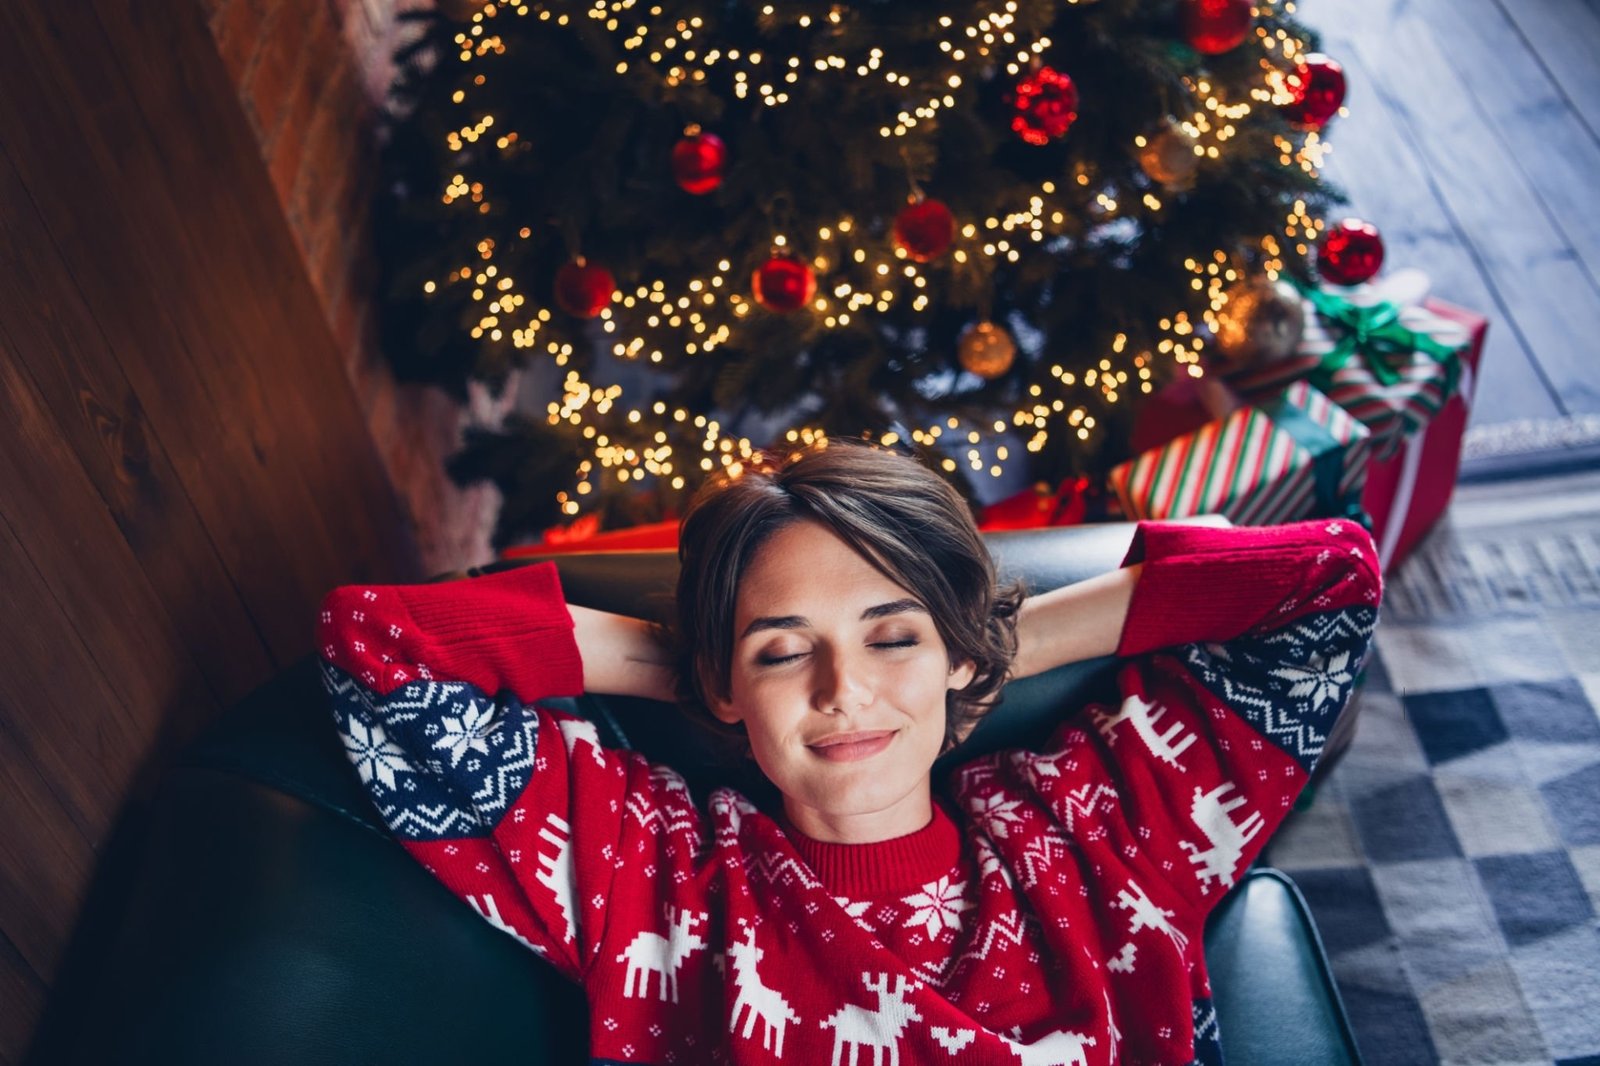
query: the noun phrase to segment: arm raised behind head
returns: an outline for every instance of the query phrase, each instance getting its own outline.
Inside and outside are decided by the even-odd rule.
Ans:
[[[585,692],[643,697],[671,703],[675,701],[676,677],[669,650],[657,639],[650,623],[624,615],[569,604],[568,608],[574,623],[574,631],[583,665],[583,688]]]
[[[1065,664],[1115,654],[1143,564],[1136,564],[1027,598],[1020,608],[1017,624],[1018,651],[1010,675],[1013,680],[1041,673]]]

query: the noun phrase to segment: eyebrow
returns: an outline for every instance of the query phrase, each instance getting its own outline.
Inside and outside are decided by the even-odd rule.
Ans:
[[[756,632],[771,629],[795,629],[809,627],[809,621],[800,615],[766,616],[754,619],[740,635],[739,640],[743,640]],[[926,607],[915,599],[904,598],[870,607],[862,612],[860,620],[865,621],[910,612],[928,613]]]

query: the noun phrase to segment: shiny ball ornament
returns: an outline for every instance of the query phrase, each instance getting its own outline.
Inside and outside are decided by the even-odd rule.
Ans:
[[[1329,226],[1318,247],[1317,269],[1322,278],[1335,285],[1352,286],[1369,280],[1378,274],[1384,258],[1384,244],[1378,230],[1373,224],[1357,218],[1345,218]]]
[[[1298,350],[1304,332],[1305,314],[1302,298],[1292,285],[1283,280],[1273,281],[1262,275],[1238,281],[1225,291],[1226,303],[1218,313],[1214,334],[1214,349],[1229,370],[1238,370],[1258,364],[1288,358]]]
[[[994,380],[1007,372],[1014,363],[1016,352],[1015,342],[1004,328],[987,321],[972,324],[963,331],[958,343],[959,360],[964,369],[987,380]]]
[[[564,264],[557,270],[554,283],[554,297],[559,306],[570,314],[582,318],[594,318],[611,302],[616,289],[614,278],[607,269],[580,258]]]
[[[1041,146],[1065,135],[1078,116],[1079,93],[1071,77],[1048,66],[1041,66],[1020,80],[1010,98],[1013,108],[1012,128],[1026,143]]]
[[[672,168],[676,182],[685,191],[695,195],[703,195],[717,189],[722,183],[727,154],[724,142],[713,133],[697,132],[680,140],[674,147],[672,154]]]
[[[753,273],[752,288],[755,299],[769,310],[787,312],[799,309],[811,300],[816,290],[816,278],[811,266],[795,256],[777,256],[770,259]]]
[[[1338,113],[1344,102],[1346,91],[1346,79],[1342,66],[1329,57],[1319,53],[1305,55],[1294,73],[1288,76],[1287,81],[1290,91],[1294,93],[1294,100],[1282,106],[1282,111],[1288,121],[1301,128],[1319,130]]]
[[[914,261],[925,263],[942,256],[951,246],[955,233],[955,223],[952,213],[944,203],[935,199],[924,199],[905,208],[896,217],[893,228],[894,242]]]
[[[1187,188],[1193,183],[1200,159],[1195,150],[1197,139],[1176,123],[1170,122],[1155,133],[1147,137],[1145,145],[1139,151],[1138,160],[1142,170],[1154,181],[1166,187],[1177,189]]]
[[[1253,16],[1253,0],[1181,0],[1179,11],[1183,38],[1201,54],[1214,55],[1230,51],[1244,42],[1250,34]]]

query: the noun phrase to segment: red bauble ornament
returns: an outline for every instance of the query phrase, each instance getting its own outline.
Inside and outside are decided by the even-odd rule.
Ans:
[[[1289,88],[1295,93],[1294,101],[1283,106],[1283,112],[1290,122],[1301,127],[1318,130],[1337,114],[1344,101],[1346,90],[1346,79],[1341,65],[1329,57],[1318,52],[1304,56],[1297,69],[1288,79]]]
[[[1323,278],[1333,284],[1345,286],[1355,285],[1373,278],[1380,270],[1384,256],[1384,245],[1377,228],[1369,222],[1356,218],[1346,218],[1330,226],[1318,247],[1317,269]]]
[[[1187,42],[1199,52],[1209,55],[1225,53],[1242,44],[1249,37],[1253,16],[1253,0],[1182,0],[1180,10],[1182,33]]]
[[[816,277],[809,264],[794,256],[777,256],[770,259],[753,273],[752,288],[756,300],[770,310],[785,312],[799,309],[810,301],[816,290]]]
[[[955,225],[953,215],[945,204],[935,199],[925,199],[903,209],[896,218],[893,231],[896,244],[905,250],[909,257],[918,262],[928,262],[940,256],[949,249],[954,239]]]
[[[1015,114],[1012,120],[1012,129],[1028,143],[1041,146],[1065,134],[1077,117],[1079,100],[1078,90],[1071,77],[1048,66],[1041,66],[1018,82],[1012,98]]]
[[[610,303],[616,288],[613,277],[607,269],[581,259],[563,264],[556,273],[554,284],[554,296],[559,306],[572,315],[583,318],[593,318]]]
[[[726,148],[721,139],[712,133],[698,132],[679,140],[672,151],[672,164],[675,180],[687,192],[698,195],[709,193],[721,185],[726,158]]]

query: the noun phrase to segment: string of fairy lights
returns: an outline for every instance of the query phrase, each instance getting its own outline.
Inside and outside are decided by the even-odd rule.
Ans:
[[[576,426],[592,450],[577,464],[573,490],[556,493],[563,514],[576,515],[598,479],[610,475],[621,484],[654,476],[682,490],[688,471],[740,473],[758,451],[750,439],[727,434],[717,420],[660,401],[626,410],[625,420],[652,436],[647,447],[617,443],[591,421],[623,408],[621,386],[594,386],[569,369],[560,400],[547,404],[548,423]],[[807,64],[798,56],[780,57],[758,50],[700,48],[701,17],[659,23],[661,7],[640,8],[638,0],[598,1],[582,15],[602,25],[617,44],[619,76],[646,59],[665,86],[704,82],[718,62],[734,65],[733,90],[742,100],[754,89],[766,106],[784,106]],[[1133,350],[1125,333],[1117,333],[1098,364],[1077,373],[1052,364],[1048,378],[1062,390],[1052,397],[1036,382],[1008,421],[997,417],[988,428],[998,435],[1014,428],[1027,434],[1025,451],[1038,452],[1063,428],[1086,442],[1098,424],[1085,405],[1071,402],[1069,389],[1093,389],[1108,406],[1132,391],[1152,392],[1156,359],[1168,359],[1198,378],[1205,339],[1187,310],[1161,318],[1155,349]],[[810,305],[827,330],[847,328],[856,316],[889,310],[906,290],[915,312],[931,303],[929,276],[899,248],[874,250],[854,242],[855,222],[846,216],[818,228],[807,259],[820,280],[836,268],[854,271],[819,288]],[[670,292],[659,278],[616,291],[597,317],[605,333],[618,333],[620,312],[652,329],[682,330],[684,357],[704,356],[730,340],[735,322],[757,307],[730,279],[731,263],[724,258],[704,277],[691,278],[680,292]],[[905,137],[957,104],[956,92],[1004,50],[1008,75],[1020,75],[1052,46],[1043,35],[1019,47],[1016,0],[1007,0],[997,11],[975,11],[962,25],[943,15],[937,47],[951,65],[939,78],[941,90],[879,130],[884,138]],[[524,310],[530,299],[496,265],[494,239],[484,238],[476,248],[478,259],[422,286],[431,295],[444,285],[471,283],[473,301],[484,305],[470,336],[536,350],[553,311],[544,305]],[[959,225],[950,253],[957,265],[977,258],[1018,263],[1024,245],[1062,236],[1069,214],[1056,182],[1045,180],[1024,206]],[[1182,79],[1197,106],[1176,122],[1201,160],[1219,160],[1255,107],[1277,106],[1293,98],[1282,68],[1263,55],[1260,78],[1244,100],[1230,101],[1204,76]],[[504,17],[532,17],[565,27],[574,15],[540,6],[488,3],[455,38],[462,64],[507,51],[494,20]],[[964,436],[966,465],[1000,478],[1012,453],[1003,443],[983,457],[984,432],[951,416],[906,433],[917,444],[946,448]],[[1243,275],[1224,249],[1186,260],[1191,287],[1207,299],[1201,321],[1214,328],[1229,285]],[[1298,200],[1278,232],[1259,241],[1266,276],[1277,279],[1285,246],[1305,256],[1323,226]],[[810,68],[822,76],[882,77],[898,89],[912,86],[878,46],[856,62],[835,53],[814,58]],[[492,135],[503,152],[530,148],[516,131],[496,131],[494,115],[481,114],[445,134],[452,152]],[[1317,177],[1329,146],[1311,129],[1297,142],[1278,135],[1279,162]],[[1128,206],[1104,189],[1091,202],[1092,223],[1105,223],[1138,211],[1157,217],[1166,204],[1151,190]],[[1304,44],[1286,30],[1257,19],[1253,30],[1264,50],[1291,64],[1304,54]],[[446,180],[442,199],[487,214],[489,189],[457,172]],[[662,348],[639,335],[617,339],[611,349],[618,358],[661,364],[668,356]],[[668,422],[697,431],[699,455],[679,455],[669,441]],[[821,427],[799,426],[787,431],[786,441],[806,445],[828,439]],[[799,28],[842,22],[842,6],[835,4],[825,16],[796,15]],[[571,345],[547,341],[542,346],[559,368],[575,356]],[[1293,0],[1257,0],[1257,14],[1295,11]],[[1065,180],[1087,188],[1096,178],[1081,162]],[[469,93],[457,88],[452,103],[471,113]],[[774,249],[791,250],[787,235],[773,235]],[[881,433],[879,443],[895,444],[901,434]],[[486,72],[468,79],[476,88],[487,84]],[[1143,132],[1132,139],[1137,150],[1148,144]],[[940,461],[954,471],[959,460],[948,455]]]

